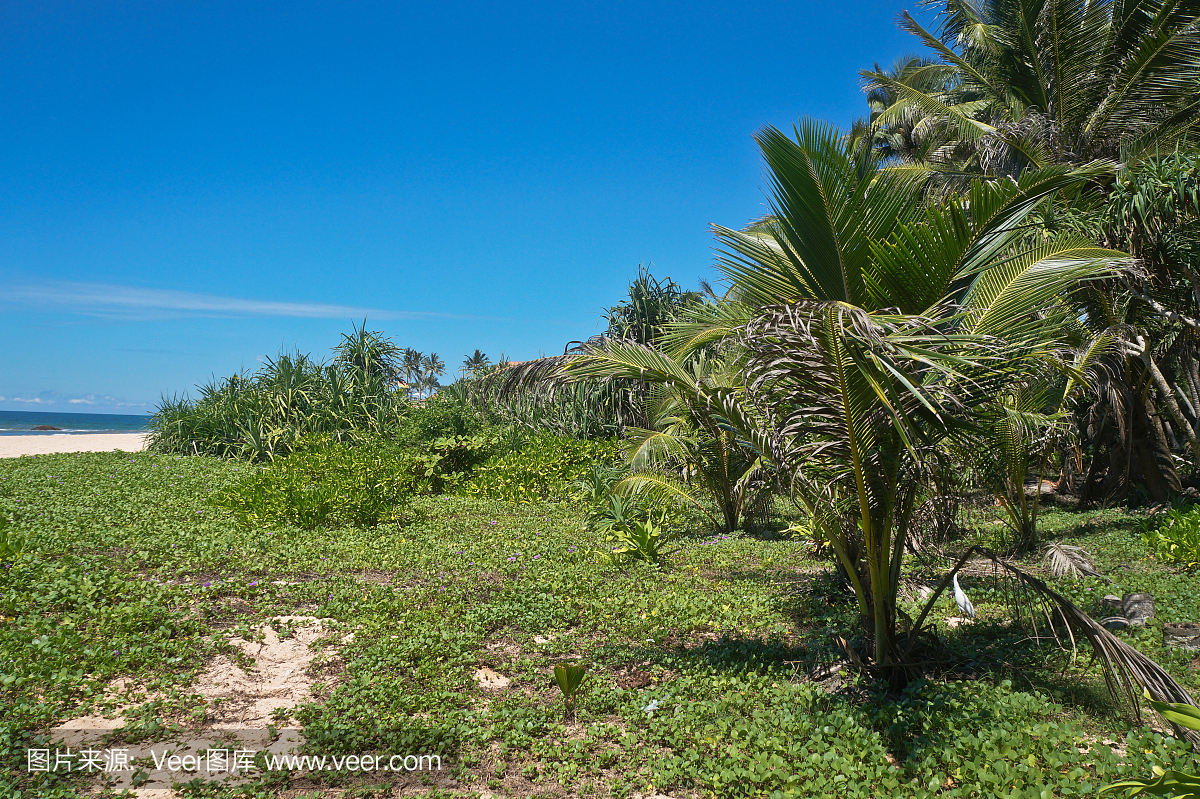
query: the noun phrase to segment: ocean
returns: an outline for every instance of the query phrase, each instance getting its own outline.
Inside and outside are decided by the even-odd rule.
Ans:
[[[89,433],[134,433],[144,431],[150,419],[149,414],[135,415],[73,413],[29,411],[0,411],[0,436],[13,435],[46,435],[68,433],[78,434]],[[56,431],[35,431],[31,428],[46,424],[60,429]]]

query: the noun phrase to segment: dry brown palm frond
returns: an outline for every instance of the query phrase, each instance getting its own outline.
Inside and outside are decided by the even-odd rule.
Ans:
[[[1111,583],[1111,579],[1100,573],[1096,570],[1088,552],[1080,547],[1056,542],[1045,545],[1043,563],[1047,565],[1052,575],[1056,578],[1089,576],[1096,577]]]
[[[1096,658],[1102,665],[1106,685],[1115,699],[1127,698],[1132,709],[1134,718],[1140,721],[1142,691],[1143,687],[1156,701],[1197,705],[1188,692],[1173,679],[1167,671],[1136,649],[1115,636],[1070,600],[1053,590],[1044,582],[980,547],[973,547],[958,560],[955,566],[942,580],[922,611],[913,628],[918,633],[927,615],[955,574],[971,556],[976,554],[992,562],[999,571],[1006,574],[1016,583],[1018,590],[1015,594],[1019,618],[1022,608],[1027,612],[1037,636],[1039,620],[1044,621],[1049,631],[1061,644],[1063,632],[1074,651],[1080,636],[1088,641]],[[904,656],[906,660],[918,636],[914,634]],[[1176,727],[1176,735],[1195,737],[1194,733],[1186,732]]]

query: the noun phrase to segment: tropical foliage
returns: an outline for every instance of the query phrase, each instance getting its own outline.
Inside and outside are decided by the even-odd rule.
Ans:
[[[590,532],[605,537],[604,563],[631,569],[644,560],[663,567],[688,518],[704,518],[715,535],[772,534],[768,518],[788,501],[803,517],[789,520],[829,551],[856,605],[859,636],[839,643],[851,663],[897,688],[923,674],[921,647],[935,646],[925,618],[970,556],[987,563],[1052,623],[1094,647],[1110,690],[1138,706],[1134,685],[1148,686],[1156,700],[1188,698],[1170,674],[1093,620],[1083,606],[980,544],[964,546],[961,505],[984,496],[998,508],[988,545],[1020,557],[1041,549],[1039,521],[1046,493],[1072,493],[1081,504],[1178,499],[1200,462],[1200,295],[1194,263],[1200,251],[1200,156],[1193,148],[1200,111],[1200,3],[1041,0],[942,1],[932,32],[905,13],[899,23],[922,43],[924,52],[863,73],[870,116],[846,132],[806,119],[789,133],[768,127],[755,136],[768,177],[769,212],[743,229],[714,226],[722,284],[692,291],[641,266],[624,299],[604,311],[604,334],[566,344],[563,354],[513,365],[477,349],[463,360],[459,379],[443,389],[444,362],[356,327],[327,364],[284,354],[257,372],[203,387],[198,400],[165,400],[155,421],[155,448],[276,462],[245,484],[264,508],[269,488],[321,505],[324,488],[275,476],[300,470],[312,451],[282,459],[310,435],[322,435],[337,458],[386,440],[406,465],[387,478],[408,492],[449,493],[520,504],[582,499]],[[1194,533],[1180,513],[1145,539],[1157,556],[1191,565]],[[910,557],[938,570],[959,559],[922,607],[904,607]],[[1100,575],[1075,547],[1055,541],[1048,549],[1054,575]],[[394,494],[401,521],[408,494]]]
[[[214,504],[227,510],[243,525],[260,529],[290,525],[310,530],[326,527],[355,526],[374,526],[385,522],[404,522],[415,487],[416,469],[411,455],[392,447],[378,445],[353,447],[340,443],[324,443],[309,441],[300,451],[249,474],[217,497]]]
[[[899,26],[917,37],[929,57],[904,60],[892,70],[868,70],[861,74],[875,101],[871,124],[880,151],[925,170],[1018,177],[1026,169],[1061,163],[1080,165],[1099,158],[1132,163],[1193,135],[1199,120],[1195,89],[1200,78],[1200,6],[1196,2],[1049,0],[940,0],[930,4],[938,12],[936,29],[930,32],[904,11]]]
[[[322,363],[303,353],[282,353],[252,374],[238,374],[200,386],[198,398],[163,398],[151,420],[150,448],[163,452],[242,457],[257,460],[270,460],[288,453],[307,435],[329,435],[339,441],[384,436],[407,411],[408,403],[395,384],[403,370],[402,351],[380,333],[367,331],[364,325],[343,336],[330,363]]]
[[[740,301],[758,310],[741,335],[750,394],[759,407],[769,410],[772,459],[822,517],[841,518],[846,497],[854,497],[849,537],[835,524],[827,535],[850,574],[864,612],[873,618],[877,662],[892,658],[898,578],[916,493],[932,449],[952,435],[966,433],[974,424],[973,412],[985,409],[1005,386],[1017,385],[1050,369],[1063,368],[1065,294],[1083,282],[1111,276],[1125,255],[1096,246],[1076,235],[1031,236],[1024,222],[1052,194],[1097,178],[1105,170],[1100,164],[1074,170],[1058,167],[1026,173],[1018,181],[974,182],[967,196],[926,208],[919,200],[919,187],[904,176],[881,170],[881,160],[864,156],[835,131],[808,122],[797,129],[795,141],[770,128],[758,136],[773,187],[773,218],[758,232],[717,229],[727,253],[720,263]]]

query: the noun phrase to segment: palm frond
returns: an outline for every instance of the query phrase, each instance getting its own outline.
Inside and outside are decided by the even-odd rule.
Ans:
[[[680,499],[701,511],[714,525],[719,527],[720,523],[712,514],[694,490],[686,483],[670,472],[659,469],[646,469],[627,476],[613,486],[613,493],[647,500],[652,503],[664,503]]]
[[[1096,570],[1088,552],[1079,546],[1064,544],[1060,542],[1052,542],[1044,547],[1043,563],[1048,566],[1052,575],[1057,578],[1090,576],[1112,581]]]
[[[956,566],[941,582],[926,604],[913,627],[906,654],[911,652],[927,613],[950,583],[951,577],[971,556],[978,555],[990,561],[1002,574],[1006,574],[1016,585],[1018,603],[1025,608],[1036,632],[1039,619],[1045,623],[1048,632],[1061,641],[1064,634],[1072,649],[1076,648],[1079,637],[1086,640],[1102,667],[1107,687],[1114,699],[1127,698],[1135,719],[1140,719],[1143,689],[1156,701],[1197,705],[1185,689],[1176,682],[1166,670],[1136,649],[1115,636],[1071,601],[1052,589],[1044,582],[981,547],[972,547],[959,560]]]

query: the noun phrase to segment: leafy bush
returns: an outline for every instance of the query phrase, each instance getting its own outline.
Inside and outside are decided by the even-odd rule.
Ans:
[[[289,523],[305,529],[348,525],[369,526],[403,519],[419,479],[419,465],[415,455],[384,444],[354,447],[336,442],[322,446],[315,446],[279,460],[248,476],[216,498],[214,504],[227,509],[244,525]]]
[[[452,397],[438,394],[419,404],[408,405],[399,418],[394,434],[395,441],[400,445],[419,446],[439,439],[466,436],[479,432],[483,426],[477,415],[467,404]]]
[[[585,441],[546,434],[537,434],[522,449],[492,458],[476,470],[475,476],[459,492],[465,495],[519,502],[533,502],[555,497],[563,497],[569,495],[572,483],[585,477],[590,471],[594,463],[611,463],[618,457],[619,445],[615,440]]]
[[[457,435],[435,439],[416,456],[421,474],[426,479],[425,489],[434,494],[440,494],[467,479],[476,467],[485,462],[499,447],[500,433],[495,431],[463,435]]]
[[[1150,522],[1143,531],[1143,537],[1152,554],[1165,562],[1180,563],[1190,567],[1200,566],[1200,508],[1194,508],[1186,511],[1179,508],[1173,508],[1161,517]]]

